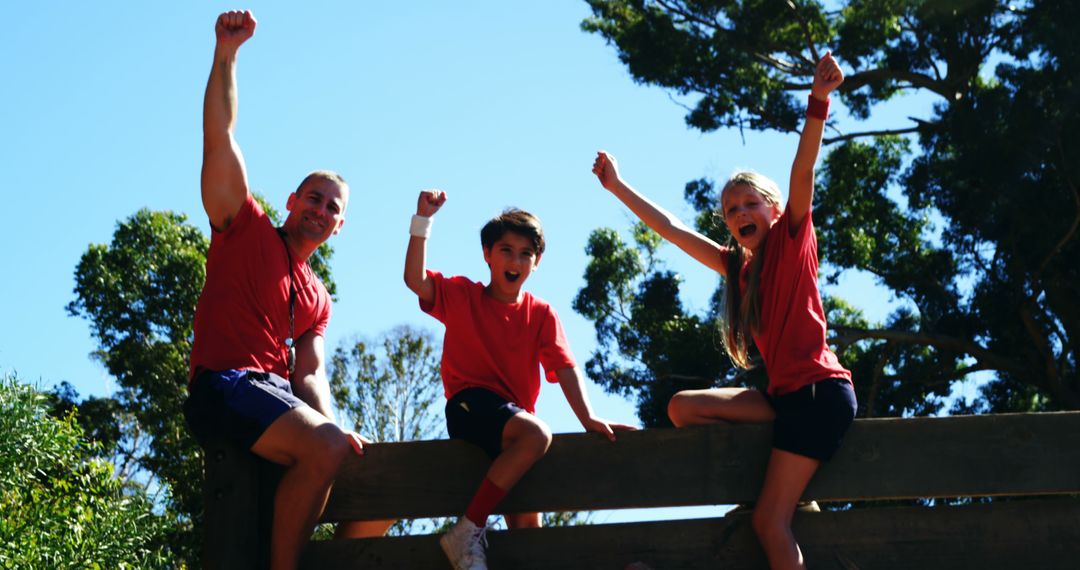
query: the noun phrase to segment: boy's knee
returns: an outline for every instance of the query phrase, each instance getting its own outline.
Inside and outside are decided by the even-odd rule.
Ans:
[[[517,443],[531,452],[531,454],[538,458],[543,456],[547,451],[553,439],[552,433],[549,427],[543,422],[534,418],[529,421],[528,427],[524,429]]]

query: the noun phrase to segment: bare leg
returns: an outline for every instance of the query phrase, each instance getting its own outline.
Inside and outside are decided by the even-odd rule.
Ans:
[[[396,522],[396,518],[389,520],[353,521],[342,522],[338,524],[334,537],[335,539],[350,538],[358,538],[379,537],[384,536],[389,529]]]
[[[552,440],[550,428],[543,422],[531,414],[524,412],[520,412],[511,418],[504,426],[502,438],[502,451],[489,468],[486,476],[501,489],[509,491],[520,479],[546,452]]]
[[[542,522],[540,513],[535,512],[533,513],[517,513],[504,515],[508,527],[512,529],[525,528],[541,528]]]
[[[323,415],[306,406],[291,410],[275,420],[251,448],[252,452],[271,461],[288,466],[275,495],[271,553],[271,569],[296,569],[300,554],[309,540],[314,526],[325,505],[331,486],[343,459],[351,451],[346,434]]]
[[[703,390],[689,390],[680,392],[674,395],[668,405],[668,414],[674,425],[680,427],[728,422],[739,423],[763,423],[775,420],[775,414],[771,406],[762,394],[756,390],[741,388],[716,388]]]
[[[509,491],[520,479],[546,452],[551,443],[552,437],[550,430],[546,424],[531,414],[520,412],[510,419],[504,426],[502,437],[502,451],[489,468],[487,478],[502,490]],[[540,513],[516,513],[505,516],[509,528],[540,528]]]
[[[762,490],[753,514],[753,526],[773,570],[806,569],[805,562],[791,530],[791,523],[796,506],[805,488],[820,464],[819,460],[774,448],[771,454]]]

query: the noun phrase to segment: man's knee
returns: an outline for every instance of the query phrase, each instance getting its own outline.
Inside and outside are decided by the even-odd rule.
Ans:
[[[305,459],[321,472],[332,476],[336,475],[342,463],[351,451],[351,447],[348,441],[348,435],[336,425],[330,422],[326,422],[316,427],[313,439],[314,443],[308,451]]]

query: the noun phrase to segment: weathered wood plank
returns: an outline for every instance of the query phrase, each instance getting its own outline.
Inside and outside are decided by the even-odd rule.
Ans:
[[[797,513],[793,528],[811,568],[831,570],[936,570],[975,569],[986,570],[1036,568],[1042,570],[1075,569],[1080,551],[1080,499],[1017,501],[957,507],[914,507],[857,509],[843,512]],[[489,562],[491,568],[585,570],[620,569],[638,560],[657,570],[725,569],[756,570],[768,568],[751,528],[748,513],[724,518],[489,532]],[[365,568],[385,570],[449,567],[437,543],[437,535],[411,537],[314,542],[306,551],[302,568]]]
[[[897,498],[1075,493],[1080,489],[1080,412],[931,418],[856,420],[840,453],[816,475],[804,496],[822,501]],[[563,434],[556,437],[548,454],[532,469],[499,508],[501,512],[582,510],[735,503],[749,502],[757,496],[768,456],[771,425],[718,425],[679,429],[656,429],[618,434],[618,442],[610,443],[595,434]],[[489,460],[476,448],[455,440],[370,445],[364,458],[350,458],[343,467],[323,519],[330,520],[404,518],[461,514],[486,470]]]
[[[254,570],[269,567],[269,544],[273,510],[273,498],[282,469],[225,440],[213,440],[205,447],[205,479],[203,489],[205,512],[202,528],[203,536],[203,568],[210,570]]]

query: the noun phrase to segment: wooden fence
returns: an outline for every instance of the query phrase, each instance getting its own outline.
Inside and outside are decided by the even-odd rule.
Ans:
[[[837,456],[818,471],[803,497],[823,503],[973,497],[955,506],[868,506],[795,515],[794,530],[811,569],[1076,569],[1080,560],[1080,412],[930,418],[856,420]],[[748,503],[757,497],[769,453],[770,425],[713,426],[620,433],[615,444],[595,434],[557,434],[548,454],[515,487],[497,512],[560,511]],[[714,518],[488,532],[491,569],[620,569],[639,561],[656,570],[709,568],[758,569],[768,568],[750,525],[749,513]],[[466,443],[445,440],[369,445],[364,457],[351,457],[342,468],[323,518],[328,521],[455,516],[462,512],[488,468],[484,453]],[[277,469],[225,445],[208,448],[205,562],[208,568],[264,568],[270,502]],[[302,562],[303,568],[449,569],[435,535],[311,542]]]

